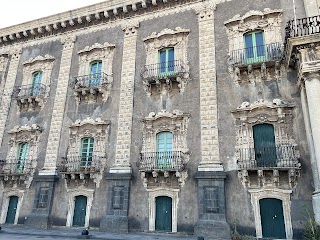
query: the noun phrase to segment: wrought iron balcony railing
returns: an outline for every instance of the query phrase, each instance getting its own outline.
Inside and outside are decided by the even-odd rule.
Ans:
[[[175,61],[171,61],[153,64],[147,65],[145,66],[144,70],[141,75],[142,75],[143,79],[147,79],[149,81],[155,81],[155,79],[159,79],[174,78],[178,76],[182,76],[186,72],[184,63],[180,60],[173,60]]]
[[[23,175],[31,173],[31,172],[33,168],[31,163],[32,162],[26,159],[22,161],[20,160],[0,160],[0,176],[9,175]]]
[[[148,172],[153,171],[179,171],[183,169],[184,167],[184,163],[185,155],[183,152],[179,151],[170,151],[166,152],[151,152],[141,153],[140,156],[140,161],[139,168],[140,170]]]
[[[97,88],[108,84],[108,75],[104,73],[95,73],[97,74],[92,74],[81,76],[74,77],[75,81],[75,87],[74,85],[75,90],[80,90],[84,88]]]
[[[61,165],[61,167],[60,171],[63,173],[91,173],[98,172],[102,169],[103,163],[103,159],[105,158],[98,156],[89,156],[85,157],[77,156],[73,156],[71,157],[67,157]]]
[[[289,145],[279,145],[271,147],[249,148],[243,148],[237,150],[239,151],[238,168],[240,170],[252,170],[270,168],[274,169],[278,169],[299,168],[296,146],[287,144]]]
[[[296,37],[305,36],[313,34],[320,33],[320,16],[312,16],[314,17],[309,17],[293,20],[288,21],[285,30],[286,35],[285,38],[285,43],[288,38]]]
[[[279,43],[273,43],[269,44],[241,49],[232,51],[230,57],[230,62],[235,66],[241,66],[241,65],[245,66],[251,64],[257,64],[265,62],[273,62],[282,60],[284,51],[283,48],[283,44]]]
[[[27,85],[24,85],[15,87],[15,91],[17,99],[18,98],[23,98],[34,97],[43,96],[45,95],[47,86],[43,84],[31,84]]]

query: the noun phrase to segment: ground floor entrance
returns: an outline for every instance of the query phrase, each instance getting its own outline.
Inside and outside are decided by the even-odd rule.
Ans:
[[[155,230],[158,231],[164,231],[171,232],[172,230],[172,198],[164,196],[158,196],[160,197],[156,197],[156,211],[155,226]]]
[[[81,196],[76,196],[75,199],[74,211],[73,220],[73,226],[85,226],[86,213],[87,203],[87,197],[80,195]]]
[[[9,198],[9,202],[8,207],[6,219],[5,223],[10,224],[14,224],[15,220],[16,214],[17,209],[18,201],[19,198],[16,196],[10,196]]]

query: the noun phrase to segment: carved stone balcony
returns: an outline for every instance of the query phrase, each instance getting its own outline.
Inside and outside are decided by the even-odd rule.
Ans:
[[[94,103],[98,101],[100,98],[103,102],[107,101],[107,99],[110,93],[111,89],[112,81],[112,77],[104,73],[99,73],[97,74],[91,74],[82,76],[78,76],[74,78],[74,86],[75,96],[78,103],[84,102],[87,103]]]
[[[152,178],[156,182],[162,178],[172,179],[177,177],[179,184],[183,183],[186,177],[185,165],[188,160],[189,154],[181,151],[169,151],[167,152],[146,152],[140,154],[139,171],[141,172],[141,176],[144,180],[144,183],[147,184],[148,182],[148,178]]]
[[[15,97],[17,101],[17,103],[20,109],[20,111],[29,111],[38,110],[42,108],[47,97],[49,90],[49,89],[46,85],[42,84],[38,84],[34,85],[30,84],[28,85],[24,85],[16,87],[15,87],[14,91],[15,93]]]
[[[30,177],[33,176],[35,169],[35,161],[25,159],[24,162],[14,159],[16,160],[0,160],[0,179],[4,184],[12,186],[16,185],[25,184],[29,186],[31,182]]]
[[[97,183],[98,178],[101,178],[104,169],[105,157],[97,156],[94,155],[89,157],[74,156],[70,156],[64,159],[63,160],[59,169],[61,173],[63,178],[67,180],[68,183],[73,180],[78,182],[81,181],[85,184],[91,179],[96,183]]]
[[[285,59],[286,67],[290,67],[294,69],[299,69],[300,79],[304,72],[308,72],[311,69],[304,71],[304,67],[308,68],[308,64],[312,69],[312,71],[318,71],[320,67],[318,60],[319,60],[320,33],[320,16],[312,16],[314,17],[309,17],[293,20],[288,21],[285,30],[286,33],[285,38]]]
[[[300,175],[300,168],[301,166],[298,160],[299,156],[299,153],[295,145],[284,144],[272,147],[248,148],[244,148],[238,149],[237,153],[238,175],[244,185],[250,188],[258,188],[264,186],[274,186],[286,188],[291,188],[295,186]]]
[[[183,93],[189,78],[189,72],[188,65],[181,60],[176,60],[172,61],[146,65],[141,75],[143,80],[144,88],[150,96],[152,92],[152,86],[156,86],[157,90],[161,92],[164,86],[167,91],[171,91],[174,83],[176,82],[181,94]]]
[[[263,80],[280,79],[280,62],[283,58],[283,44],[276,42],[278,43],[273,43],[264,45],[247,48],[240,49],[231,51],[229,59],[229,72],[233,75],[235,82],[250,82],[254,81],[257,77]]]

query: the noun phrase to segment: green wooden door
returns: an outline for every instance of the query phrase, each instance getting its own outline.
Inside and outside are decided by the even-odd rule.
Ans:
[[[14,224],[16,213],[17,206],[18,202],[18,197],[16,196],[10,196],[9,200],[9,204],[7,214],[5,223],[10,224]]]
[[[85,225],[85,221],[87,204],[87,197],[81,195],[75,197],[74,213],[73,220],[73,226],[83,226]]]
[[[158,168],[169,168],[172,164],[172,151],[173,143],[172,145],[173,139],[173,134],[170,132],[161,132],[157,134],[157,164]]]
[[[156,214],[155,227],[157,231],[172,231],[172,200],[170,197],[162,196],[156,198]]]
[[[286,238],[285,227],[284,218],[283,214],[282,201],[277,199],[267,198],[266,199],[262,199],[259,201],[260,205],[260,212],[261,218],[262,232],[263,238],[271,238],[284,239]]]
[[[160,63],[159,69],[159,73],[160,77],[163,76],[167,76],[173,73],[174,73],[174,49],[172,48],[167,48],[159,51],[159,65]]]
[[[95,61],[91,63],[90,68],[91,79],[90,80],[90,86],[99,86],[101,81],[100,82],[101,77],[102,65],[102,61]]]
[[[18,153],[16,169],[17,173],[23,173],[27,159],[28,150],[29,146],[29,143],[23,142],[25,143],[20,143],[18,146]]]
[[[259,32],[252,32],[244,35],[245,51],[245,59],[247,64],[258,62],[264,62],[266,59],[266,53],[265,49],[264,36],[262,31],[257,31]]]
[[[253,126],[254,147],[255,153],[255,157],[257,164],[257,166],[264,167],[272,167],[276,166],[276,162],[277,158],[276,153],[276,149],[275,140],[274,129],[273,125],[269,124],[260,124]]]
[[[41,84],[42,78],[42,72],[40,71],[38,72],[33,73],[32,86],[32,91],[31,96],[35,96],[39,95],[40,91]]]

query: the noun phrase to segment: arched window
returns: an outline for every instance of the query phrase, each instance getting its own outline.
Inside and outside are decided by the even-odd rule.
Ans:
[[[29,144],[30,143],[24,142],[20,142],[18,146],[18,151],[17,162],[16,169],[18,173],[22,173],[24,170],[27,159]]]
[[[159,51],[159,70],[158,74],[161,75],[167,75],[173,72],[174,72],[174,48],[165,48],[160,50]]]
[[[32,83],[31,92],[31,96],[35,96],[39,95],[41,88],[42,75],[42,71],[37,71],[32,74]]]
[[[102,62],[101,60],[97,60],[90,63],[90,80],[89,85],[92,86],[96,86],[100,85],[101,81],[102,66]]]
[[[86,137],[81,140],[81,161],[80,166],[85,167],[90,167],[92,163],[92,159],[94,144],[94,138],[92,137]]]
[[[254,31],[256,32],[251,32],[247,33],[244,35],[245,55],[246,63],[250,64],[251,63],[261,62],[265,61],[266,55],[266,48],[264,38],[264,32],[262,31]]]

